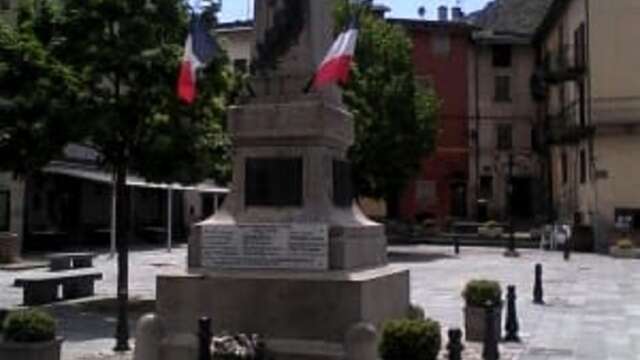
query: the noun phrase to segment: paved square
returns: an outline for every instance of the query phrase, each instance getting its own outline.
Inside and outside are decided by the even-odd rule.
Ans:
[[[522,250],[520,258],[504,258],[501,249],[481,248],[463,248],[460,256],[454,256],[451,247],[422,246],[392,246],[389,250],[393,266],[410,268],[411,272],[413,302],[424,307],[428,316],[440,321],[443,327],[463,327],[461,290],[468,279],[485,278],[498,280],[503,286],[516,285],[518,292],[518,312],[523,344],[502,345],[502,359],[537,360],[640,360],[640,260],[621,260],[593,254],[574,254],[569,262],[563,261],[561,253],[535,250]],[[59,318],[62,335],[66,338],[62,358],[69,360],[109,357],[115,320],[111,313],[91,311],[77,304],[59,304],[50,307]],[[182,270],[185,266],[186,248],[182,247],[170,253],[158,249],[133,251],[131,255],[131,298],[150,300],[155,299],[155,279],[157,275]],[[17,307],[21,301],[21,290],[11,286],[14,277],[43,272],[47,269],[36,269],[20,272],[0,271],[0,307]],[[116,262],[103,253],[95,261],[96,268],[104,273],[104,280],[96,283],[97,297],[115,297]],[[536,262],[544,265],[544,293],[546,306],[532,305],[532,292],[534,269]],[[481,348],[479,344],[468,344],[464,359],[480,359]]]

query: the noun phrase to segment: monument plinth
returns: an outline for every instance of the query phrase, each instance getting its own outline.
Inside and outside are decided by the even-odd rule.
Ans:
[[[282,0],[273,2],[257,0],[255,4],[257,43],[255,64],[261,65],[252,82],[257,96],[245,104],[231,108],[229,115],[229,126],[233,147],[233,175],[231,191],[222,208],[215,216],[197,225],[190,241],[188,274],[158,277],[157,306],[159,315],[171,326],[170,333],[195,333],[198,318],[205,315],[213,318],[214,330],[264,334],[270,347],[279,354],[278,359],[339,359],[342,355],[342,340],[351,325],[364,321],[380,324],[384,320],[404,316],[409,306],[409,272],[387,266],[386,241],[383,226],[366,218],[353,200],[350,166],[346,160],[346,152],[353,142],[353,126],[351,117],[342,104],[338,87],[304,95],[303,89],[330,45],[333,37],[332,0]],[[276,59],[268,50],[288,41],[291,46]]]

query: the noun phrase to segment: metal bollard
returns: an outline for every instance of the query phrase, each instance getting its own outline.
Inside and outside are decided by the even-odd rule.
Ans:
[[[482,355],[484,360],[498,360],[500,357],[498,345],[499,340],[498,338],[496,326],[495,315],[496,308],[492,302],[488,302],[486,308],[485,330],[483,346],[483,351]]]
[[[518,334],[519,329],[519,325],[517,316],[516,303],[516,288],[513,284],[507,287],[507,314],[505,327],[506,333],[504,340],[507,342],[521,342]]]
[[[569,238],[568,237],[565,241],[563,251],[564,260],[567,261],[569,261],[570,260],[571,246]]]
[[[211,347],[212,335],[211,324],[212,322],[210,318],[206,317],[199,318],[199,330],[198,335],[199,341],[198,356],[198,360],[211,360]]]
[[[534,304],[544,305],[543,294],[542,273],[543,271],[542,264],[536,264],[535,269],[535,279],[533,293],[534,301],[533,299]]]
[[[448,337],[449,341],[447,345],[448,355],[448,360],[462,360],[462,351],[464,350],[464,346],[462,343],[462,333],[461,329],[456,328],[448,330]]]

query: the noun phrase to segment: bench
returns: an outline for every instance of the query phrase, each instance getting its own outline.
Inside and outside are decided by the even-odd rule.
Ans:
[[[102,279],[102,273],[98,272],[90,272],[74,270],[66,272],[63,274],[53,274],[35,275],[31,277],[19,278],[15,279],[14,286],[23,288],[23,297],[24,305],[31,306],[51,303],[59,300],[59,287],[62,286],[62,299],[67,300],[93,296],[95,293],[94,281]]]
[[[58,271],[83,268],[88,268],[93,267],[93,259],[96,255],[93,253],[59,253],[52,255],[48,256],[49,262],[49,267],[51,271]]]

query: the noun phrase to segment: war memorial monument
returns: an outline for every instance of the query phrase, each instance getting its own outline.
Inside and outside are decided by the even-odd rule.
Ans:
[[[218,214],[196,226],[189,244],[188,267],[184,274],[160,276],[157,280],[157,314],[166,328],[165,357],[178,350],[181,343],[196,333],[200,316],[213,318],[213,330],[262,334],[279,359],[338,359],[342,357],[344,337],[350,327],[364,321],[379,325],[385,320],[404,316],[409,308],[409,272],[387,264],[385,227],[368,219],[353,200],[350,166],[345,155],[354,138],[352,119],[342,103],[339,88],[333,87],[308,93],[302,91],[333,40],[333,0],[256,0],[255,5],[256,46],[252,84],[255,95],[245,103],[231,108],[229,114],[229,129],[233,145],[233,176],[230,194]]]

